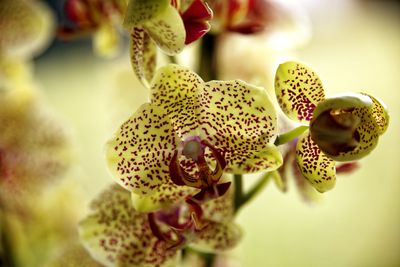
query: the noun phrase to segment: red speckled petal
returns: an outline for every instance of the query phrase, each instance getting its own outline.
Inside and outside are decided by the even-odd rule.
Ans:
[[[357,146],[352,150],[348,152],[342,152],[337,155],[328,155],[333,159],[339,161],[348,161],[357,160],[367,155],[377,146],[380,134],[384,131],[386,126],[382,127],[384,125],[383,121],[378,121],[376,115],[379,113],[375,113],[377,107],[374,102],[373,108],[356,108],[351,112],[362,120],[356,130],[359,134],[359,142]]]
[[[301,63],[293,62],[287,62],[280,65],[277,70],[275,78],[275,90],[278,101],[281,108],[288,117],[299,122],[307,122],[312,119],[313,111],[318,103],[325,99],[325,93],[320,79],[314,71]]]
[[[130,54],[131,64],[136,75],[145,85],[148,85],[154,76],[156,64],[156,47],[154,43],[149,36],[143,29],[139,28],[134,28],[130,35]]]
[[[190,246],[198,250],[205,252],[220,252],[231,249],[237,245],[241,239],[242,235],[242,231],[240,227],[234,223],[223,223],[208,221],[206,227],[200,230],[195,232],[195,236]]]
[[[199,119],[198,110],[199,104],[198,95],[203,86],[203,82],[197,74],[186,68],[178,65],[171,64],[158,69],[151,85],[151,102],[165,110],[165,113],[169,115],[172,124],[180,137],[190,134],[195,134],[195,133],[199,127]]]
[[[175,133],[163,109],[148,103],[142,105],[126,122],[122,124],[113,137],[106,143],[106,154],[108,166],[113,176],[119,184],[137,194],[142,195],[155,192],[160,185],[169,181],[169,163],[175,150]]]
[[[282,158],[276,147],[272,144],[276,137],[277,131],[277,121],[275,109],[265,91],[261,88],[250,85],[242,81],[211,81],[206,83],[202,95],[200,109],[201,126],[203,138],[207,140],[214,146],[220,149],[224,152],[225,159],[227,163],[227,170],[237,173],[243,173],[277,169],[282,164]]]
[[[334,187],[336,179],[335,162],[330,158],[323,154],[315,142],[311,138],[308,130],[299,138],[297,143],[296,150],[296,157],[297,163],[303,176],[313,185],[316,190],[322,193],[331,189]]]
[[[186,34],[184,24],[180,16],[178,11],[173,7],[169,5],[160,15],[150,20],[146,21],[142,24],[143,27],[155,42],[160,49],[165,53],[169,55],[174,55],[180,53],[183,49],[185,45]]]
[[[374,117],[377,124],[379,128],[378,129],[379,135],[381,135],[386,131],[389,124],[389,115],[385,104],[379,100],[370,95],[363,93],[363,94],[368,96],[369,97],[370,97],[373,102],[372,112],[372,116]]]
[[[165,208],[173,205],[179,203],[183,203],[186,198],[191,195],[192,196],[199,192],[200,190],[192,187],[184,186],[179,186],[175,184],[170,180],[168,182],[161,185],[157,187],[156,192],[150,195],[141,196],[136,194],[132,193],[132,202],[135,209],[140,212],[151,212]]]
[[[234,186],[231,185],[226,193],[222,196],[208,201],[201,205],[203,211],[203,215],[206,220],[214,221],[219,222],[227,222],[231,221],[234,216],[233,198],[234,196]],[[220,183],[229,181],[224,179],[225,180]]]
[[[138,26],[149,20],[153,19],[163,13],[170,4],[170,0],[130,0],[127,7],[126,12],[125,18],[123,23],[125,27],[129,28]]]
[[[159,240],[154,236],[148,223],[147,214],[143,213],[139,213],[133,209],[129,192],[118,186],[114,185],[100,195],[91,205],[92,213],[82,221],[79,226],[79,231],[82,242],[93,258],[107,266],[128,266],[133,267],[156,266],[173,266],[171,262],[176,262],[179,252],[175,249],[167,249],[168,245],[164,242]]]

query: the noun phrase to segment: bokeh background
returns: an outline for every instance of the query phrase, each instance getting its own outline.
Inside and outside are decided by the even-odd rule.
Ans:
[[[301,47],[291,49],[285,56],[307,63],[315,69],[323,81],[328,95],[349,91],[363,91],[384,100],[389,108],[391,118],[389,130],[380,139],[380,144],[372,154],[361,161],[361,168],[354,173],[339,177],[335,189],[323,195],[318,204],[305,203],[295,189],[294,184],[290,184],[289,192],[283,194],[272,183],[249,205],[237,217],[246,234],[240,246],[229,254],[237,266],[255,267],[260,266],[339,267],[390,267],[400,266],[400,127],[400,86],[400,4],[396,1],[315,0],[297,0],[309,17],[311,25],[311,39]],[[75,150],[74,168],[69,180],[80,194],[79,207],[84,215],[88,201],[113,181],[105,167],[103,145],[120,123],[142,103],[147,101],[147,92],[133,76],[127,54],[123,52],[117,58],[108,60],[98,58],[93,53],[88,38],[72,43],[56,42],[42,55],[35,60],[35,78],[42,89],[46,101],[70,128]],[[257,175],[245,176],[246,187],[257,179]],[[268,62],[270,53],[260,52],[260,61]],[[60,7],[60,1],[49,1],[53,7]],[[264,70],[272,77],[272,68]],[[266,79],[265,84],[272,87],[272,82]],[[241,64],[253,64],[249,59]]]

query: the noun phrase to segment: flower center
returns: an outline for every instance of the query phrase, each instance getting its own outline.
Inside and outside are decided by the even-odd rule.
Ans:
[[[207,226],[207,225],[202,222],[202,216],[203,212],[201,206],[195,202],[188,200],[185,205],[181,205],[173,208],[167,211],[163,210],[148,214],[148,220],[152,233],[160,240],[162,240],[169,244],[169,249],[183,247],[187,243],[191,236],[196,230],[200,230]]]
[[[205,151],[205,146],[201,144],[201,139],[197,136],[193,137],[192,137],[187,140],[183,142],[183,145],[182,154],[188,158],[189,158],[195,161],[196,163],[199,159],[199,155],[200,156],[204,155]]]
[[[311,136],[323,152],[329,155],[333,155],[337,156],[341,153],[345,153],[353,150],[358,146],[360,139],[360,134],[357,129],[361,123],[361,118],[351,112],[353,110],[332,109],[334,110],[328,110],[322,113],[310,123]]]
[[[226,164],[224,157],[220,151],[205,140],[203,140],[198,136],[191,136],[182,142],[181,146],[175,152],[171,160],[169,168],[170,175],[173,182],[178,185],[184,185],[197,188],[202,190],[198,194],[194,196],[194,199],[201,202],[221,196],[227,191],[231,182],[218,184]],[[181,155],[190,160],[189,164],[187,161],[184,162],[186,169],[182,167],[182,161]],[[207,147],[212,154],[208,154],[208,161],[206,159],[206,149]],[[209,163],[216,166],[213,170],[210,168]]]

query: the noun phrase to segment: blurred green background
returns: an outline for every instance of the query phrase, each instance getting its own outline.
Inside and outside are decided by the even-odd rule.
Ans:
[[[241,211],[238,218],[245,231],[243,243],[229,255],[241,266],[358,267],[391,267],[400,266],[400,155],[400,127],[399,123],[400,113],[400,51],[400,6],[397,1],[303,0],[299,3],[308,11],[312,24],[312,38],[308,44],[295,52],[296,58],[313,67],[324,82],[328,96],[339,92],[354,91],[364,91],[383,100],[389,108],[391,119],[388,131],[380,139],[380,144],[372,154],[361,161],[362,168],[350,175],[340,176],[335,189],[323,195],[319,204],[304,203],[291,183],[289,193],[284,194],[271,184],[248,206]],[[102,60],[93,55],[89,42],[83,41],[77,44],[59,44],[54,46],[36,61],[35,73],[36,79],[43,89],[46,100],[71,128],[76,156],[75,183],[80,189],[84,198],[83,207],[108,184],[113,182],[105,167],[103,145],[119,124],[142,103],[147,100],[147,91],[136,81],[130,68],[129,57],[124,53],[112,60]],[[246,176],[246,186],[257,179],[257,175]]]

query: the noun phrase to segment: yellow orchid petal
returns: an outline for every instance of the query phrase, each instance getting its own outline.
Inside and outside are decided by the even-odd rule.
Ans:
[[[211,253],[220,252],[231,249],[237,245],[241,239],[242,235],[242,229],[236,224],[231,222],[227,223],[222,223],[218,222],[208,221],[206,227],[202,229],[195,232],[195,235],[190,246],[198,250]]]
[[[129,28],[141,25],[144,22],[154,18],[163,12],[170,4],[168,0],[130,0],[127,7],[125,18],[123,23],[125,27]]]
[[[234,199],[234,186],[231,185],[227,192],[222,196],[208,201],[202,204],[201,207],[203,211],[203,215],[206,220],[218,222],[229,222],[233,220],[234,214],[233,197]],[[223,182],[228,182],[228,179],[224,180]]]
[[[322,193],[331,189],[334,187],[336,179],[335,162],[330,158],[323,154],[316,143],[312,140],[308,130],[299,138],[297,143],[296,150],[296,157],[297,163],[303,176],[311,183],[316,190]]]
[[[388,117],[383,106],[376,100],[365,94],[360,94],[352,93],[329,98],[320,103],[315,110],[313,119],[310,124],[311,135],[313,139],[324,153],[331,158],[338,161],[348,161],[357,160],[367,155],[376,147],[380,134],[386,130],[388,121]]]
[[[79,231],[80,237],[85,247],[90,253],[93,258],[107,266],[127,266],[131,267],[170,266],[173,261],[174,263],[179,255],[177,250],[172,248],[168,249],[168,244],[154,236],[149,224],[147,214],[135,211],[131,205],[131,201],[129,192],[118,186],[114,185],[104,192],[96,199],[92,203],[91,207],[92,211],[79,225]]]
[[[366,95],[370,97],[373,102],[372,110],[373,116],[379,128],[379,135],[382,135],[387,130],[389,123],[389,116],[386,105],[383,102],[376,98],[370,95],[363,93]]]
[[[136,75],[143,83],[147,86],[152,79],[154,75],[156,66],[156,47],[154,43],[146,32],[141,28],[136,27],[131,31],[130,38],[130,52],[131,64]]]
[[[135,209],[139,212],[151,212],[167,208],[177,203],[183,203],[188,196],[193,196],[201,190],[192,187],[184,186],[179,186],[175,184],[170,180],[168,182],[161,185],[157,187],[156,192],[150,195],[145,195],[143,196],[132,193],[132,203]]]
[[[154,105],[148,103],[142,105],[126,122],[122,124],[113,137],[106,143],[106,156],[109,169],[117,182],[127,189],[137,194],[142,195],[156,192],[159,186],[169,181],[169,164],[175,149],[175,132],[169,122],[169,118],[165,115],[165,111]]]
[[[224,156],[227,163],[227,168],[234,173],[245,173],[266,170],[270,171],[278,168],[282,162],[282,157],[276,147],[272,144],[276,137],[277,131],[277,121],[276,112],[271,101],[263,88],[253,86],[242,81],[237,80],[233,81],[213,81],[207,82],[201,95],[200,114],[201,126],[203,138],[207,140],[216,147],[225,152]]]
[[[183,21],[178,11],[172,5],[168,5],[162,13],[155,17],[150,20],[145,21],[142,26],[147,32],[155,42],[160,49],[165,53],[169,55],[174,55],[180,53],[183,49],[185,45],[186,33]]]
[[[203,86],[203,82],[198,75],[187,68],[178,65],[170,64],[157,70],[151,85],[151,102],[165,110],[165,112],[169,117],[173,126],[177,133],[182,138],[191,133],[196,132],[199,127],[199,115],[198,111],[199,105],[199,94]]]
[[[301,122],[307,122],[311,120],[313,112],[317,104],[325,99],[325,95],[322,83],[316,73],[308,67],[298,62],[287,62],[280,65],[277,70],[275,78],[275,90],[280,107],[289,118]]]

